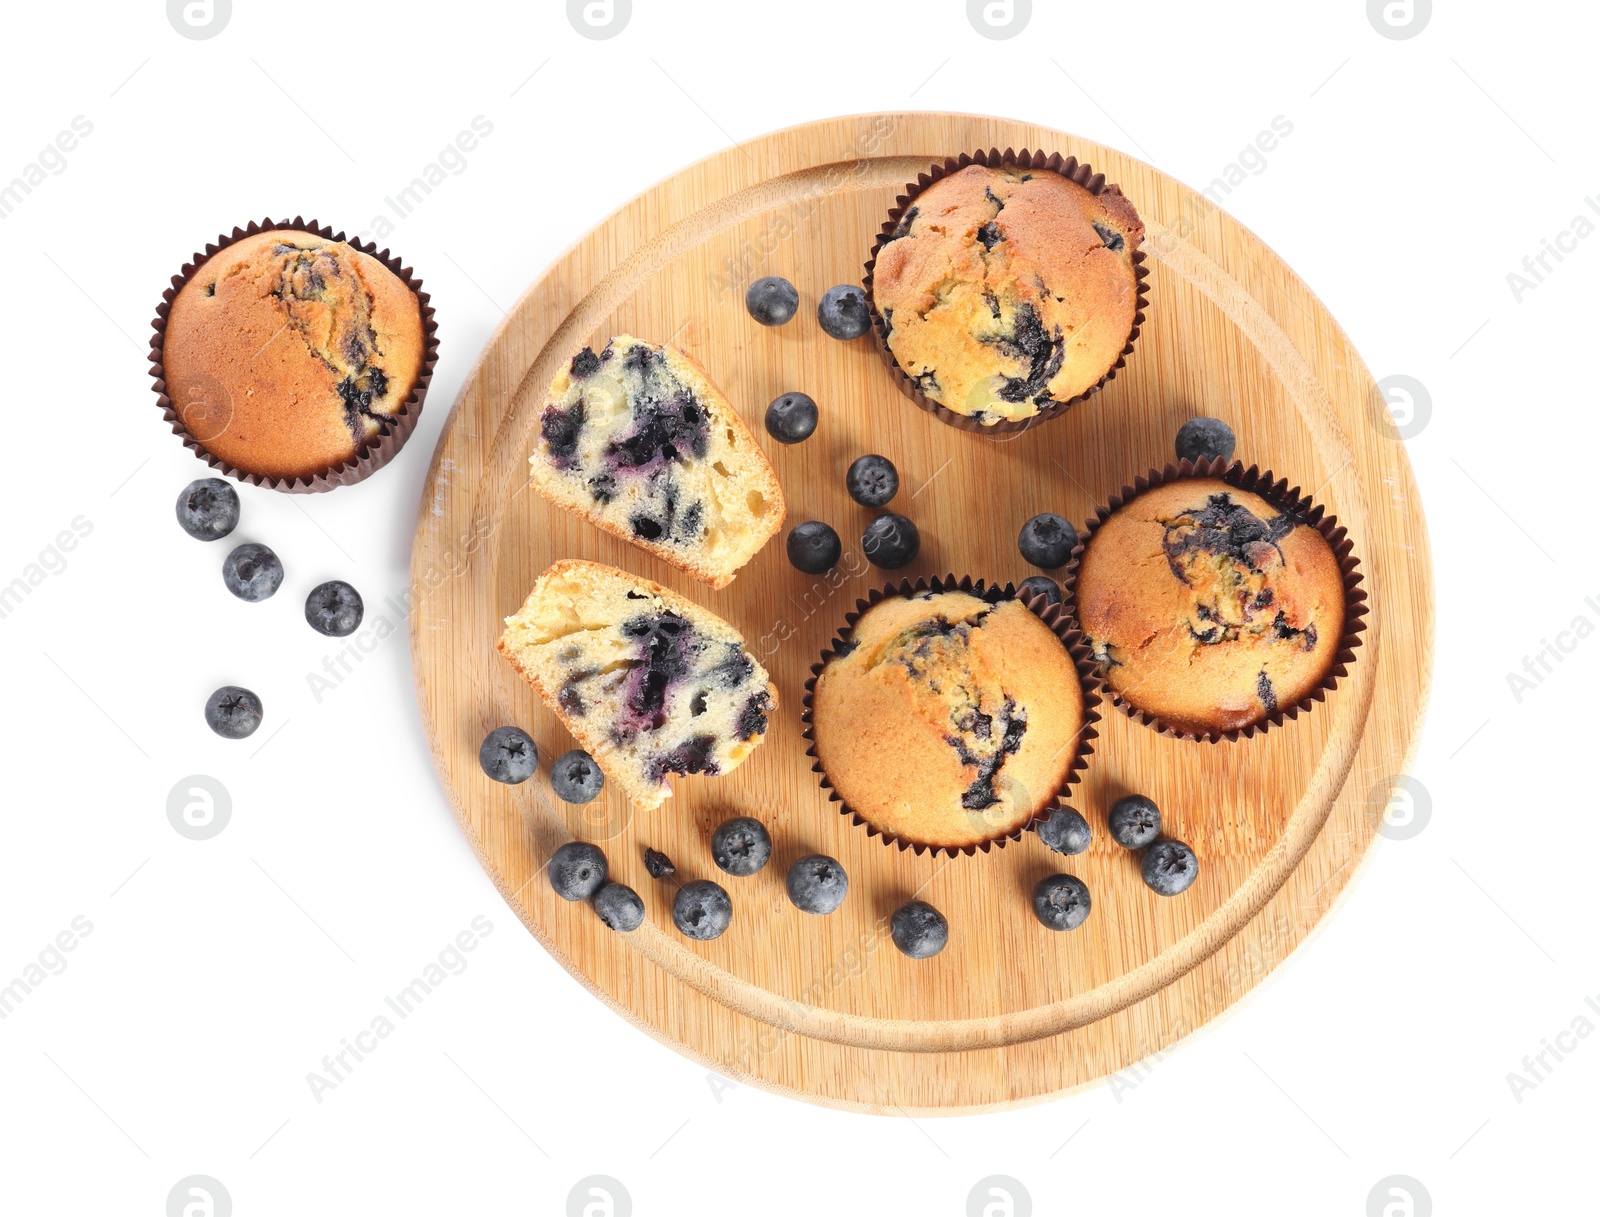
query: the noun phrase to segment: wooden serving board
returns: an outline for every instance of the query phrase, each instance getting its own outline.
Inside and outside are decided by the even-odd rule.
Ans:
[[[649,190],[592,230],[526,291],[490,341],[458,397],[428,473],[413,553],[412,656],[424,720],[447,797],[491,878],[537,939],[601,998],[661,1041],[737,1079],[824,1104],[894,1114],[972,1110],[1039,1100],[1117,1071],[1191,1033],[1241,997],[1297,946],[1333,904],[1372,841],[1391,777],[1403,771],[1420,722],[1431,661],[1432,597],[1426,532],[1413,478],[1383,401],[1355,350],[1308,288],[1260,241],[1190,190],[1139,161],[1061,132],[1001,119],[931,113],[837,118],[777,133],[712,156]],[[1076,803],[1096,829],[1089,852],[1062,860],[1030,835],[997,851],[952,859],[892,850],[836,812],[809,768],[798,718],[808,670],[858,598],[889,577],[864,563],[858,538],[870,513],[847,499],[843,473],[857,454],[883,452],[898,464],[903,487],[893,507],[917,521],[924,546],[904,575],[949,573],[1016,582],[1030,574],[1014,543],[1025,518],[1052,509],[1078,522],[1135,476],[1170,459],[1176,427],[1195,412],[1226,418],[1239,434],[1239,455],[1301,485],[1348,527],[1372,599],[1367,634],[1348,677],[1312,712],[1250,740],[1212,745],[1163,738],[1108,706]],[[900,396],[868,337],[846,345],[825,336],[814,319],[815,300],[829,285],[858,282],[878,226],[905,184],[944,156],[992,146],[1075,154],[1121,185],[1147,223],[1151,305],[1128,365],[1103,392],[1052,423],[1002,443],[947,427]],[[493,649],[502,624],[549,562],[565,557],[593,558],[663,582],[735,623],[772,672],[782,700],[764,744],[731,776],[686,779],[659,812],[637,814],[614,788],[584,808],[551,796],[547,761],[573,745],[566,732]],[[846,541],[846,555],[832,580],[795,572],[778,537],[721,593],[546,504],[526,484],[544,389],[562,361],[617,332],[678,344],[711,371],[766,447],[788,494],[789,521],[829,520]],[[1171,833],[1196,848],[1201,875],[1185,896],[1162,900],[1143,887],[1135,858],[1108,839],[1105,808],[1129,790],[1155,798]],[[557,899],[541,872],[552,850],[574,836],[603,844],[614,875],[645,896],[647,922],[630,936],[607,931],[588,908]],[[650,879],[641,860],[646,845],[674,858],[679,880],[715,877],[733,894],[734,923],[720,940],[695,944],[671,927],[672,882]],[[828,918],[798,913],[783,895],[788,863],[810,851],[840,858],[852,882],[846,905]],[[709,858],[710,830],[736,813],[761,818],[775,838],[774,862],[751,879],[724,877]],[[492,783],[476,762],[481,737],[506,722],[531,731],[545,761],[537,778],[514,788]],[[932,961],[904,959],[884,933],[887,915],[916,892],[948,916],[950,945]],[[1078,874],[1094,894],[1089,922],[1066,935],[1044,930],[1028,907],[1032,885],[1057,868]],[[794,448],[771,443],[760,422],[767,402],[790,388],[810,392],[822,410],[818,433]],[[742,305],[746,283],[768,272],[788,277],[801,291],[801,314],[777,330],[755,325]]]

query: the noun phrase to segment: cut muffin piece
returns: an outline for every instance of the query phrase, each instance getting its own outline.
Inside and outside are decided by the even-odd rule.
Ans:
[[[778,695],[765,670],[748,652],[738,631],[715,615],[655,583],[598,563],[563,559],[542,573],[520,611],[508,619],[497,648],[533,687],[611,779],[648,811],[670,796],[669,774],[723,774],[733,769],[761,742]]]
[[[586,346],[552,381],[542,413],[538,446],[530,459],[533,485],[548,500],[647,550],[715,588],[723,588],[780,527],[786,514],[783,494],[772,467],[732,405],[698,365],[679,350],[619,334],[598,355]]]

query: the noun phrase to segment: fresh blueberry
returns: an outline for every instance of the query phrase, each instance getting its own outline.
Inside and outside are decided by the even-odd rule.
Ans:
[[[235,686],[223,686],[212,693],[205,704],[204,713],[206,724],[219,736],[230,739],[245,739],[257,730],[263,718],[263,706],[258,696],[250,690]]]
[[[868,454],[856,459],[848,469],[846,481],[847,490],[853,500],[864,506],[878,508],[885,506],[893,499],[899,488],[899,480],[896,468],[889,459],[877,454]]]
[[[644,905],[640,896],[629,886],[616,882],[607,882],[593,897],[593,906],[603,924],[614,931],[631,932],[642,923],[644,916]]]
[[[729,895],[721,886],[711,880],[696,880],[682,885],[675,898],[673,908],[673,920],[678,929],[689,938],[703,941],[715,939],[726,931],[731,921],[732,907]]]
[[[1047,819],[1039,823],[1036,829],[1039,839],[1052,851],[1069,856],[1083,853],[1091,843],[1091,829],[1086,819],[1074,809],[1063,806],[1057,808]]]
[[[670,858],[663,853],[647,846],[644,852],[644,863],[647,871],[653,878],[660,879],[672,876],[676,873],[676,867]]]
[[[799,297],[795,286],[783,277],[768,276],[756,280],[747,290],[745,303],[748,311],[756,321],[765,326],[781,326],[790,320],[798,310]]]
[[[728,874],[738,877],[753,875],[762,869],[770,859],[772,846],[769,833],[759,821],[749,817],[738,817],[724,822],[714,831],[711,841],[712,856],[717,866]]]
[[[189,536],[202,541],[217,540],[231,533],[238,524],[240,516],[239,498],[234,488],[222,479],[206,478],[191,482],[178,497],[176,504],[176,516],[179,524]]]
[[[817,428],[819,416],[817,405],[811,397],[803,392],[792,391],[783,394],[770,403],[765,414],[765,426],[770,435],[782,444],[797,444],[809,438]]]
[[[599,795],[604,785],[604,774],[590,754],[582,749],[573,749],[561,755],[551,766],[551,786],[557,797],[568,803],[581,804],[589,802]]]
[[[1072,930],[1083,924],[1089,915],[1091,903],[1090,892],[1086,885],[1076,877],[1064,873],[1045,876],[1035,887],[1032,899],[1034,910],[1040,922],[1050,929],[1061,931]]]
[[[1153,801],[1143,795],[1131,794],[1118,799],[1112,806],[1108,816],[1110,835],[1119,844],[1129,849],[1138,849],[1148,845],[1160,835],[1161,823],[1159,809]]]
[[[1214,458],[1231,459],[1235,449],[1235,435],[1231,428],[1221,420],[1205,417],[1198,417],[1189,420],[1182,425],[1176,435],[1175,448],[1178,458],[1197,462]]]
[[[272,596],[282,583],[284,571],[280,560],[270,548],[258,543],[245,543],[237,547],[228,554],[223,563],[223,579],[228,590],[241,599],[250,602],[260,602]]]
[[[920,535],[915,523],[906,517],[895,513],[885,513],[873,518],[866,527],[862,539],[863,550],[872,564],[884,569],[897,569],[911,563],[916,557],[920,548]]]
[[[1026,579],[1018,586],[1018,596],[1025,598],[1036,596],[1044,596],[1046,606],[1062,603],[1062,593],[1060,585],[1049,576],[1037,575]]]
[[[1198,862],[1193,850],[1185,843],[1171,839],[1161,839],[1145,849],[1142,864],[1142,875],[1147,886],[1161,896],[1175,896],[1188,889],[1198,873]]]
[[[789,560],[796,569],[809,574],[822,574],[831,569],[838,561],[842,552],[842,543],[836,531],[826,523],[818,521],[805,521],[795,526],[787,536],[786,547]]]
[[[1056,569],[1066,564],[1077,543],[1077,533],[1072,523],[1058,514],[1046,512],[1033,517],[1024,524],[1018,537],[1018,546],[1024,560],[1043,569]]]
[[[791,866],[786,877],[786,886],[789,897],[796,907],[808,913],[827,914],[838,908],[848,892],[848,878],[842,866],[833,858],[822,855],[810,855],[800,859]]]
[[[840,285],[828,289],[819,300],[817,311],[818,321],[825,332],[833,338],[846,341],[860,337],[870,329],[870,314],[865,295],[861,287],[853,285]]]
[[[305,605],[305,616],[308,623],[316,631],[327,636],[340,637],[348,636],[358,628],[363,618],[364,606],[361,596],[349,583],[335,580],[323,583],[314,588],[308,596]]]
[[[891,917],[891,939],[901,952],[914,959],[928,958],[939,953],[948,942],[948,925],[944,916],[931,906],[921,901],[912,901],[896,910]]]
[[[513,726],[502,726],[491,731],[482,741],[479,752],[480,766],[492,780],[507,784],[517,784],[527,780],[537,769],[538,751],[534,740],[523,729]]]
[[[598,847],[590,843],[573,841],[559,847],[551,857],[547,870],[550,883],[556,894],[569,901],[590,900],[606,884],[608,868],[606,857]]]

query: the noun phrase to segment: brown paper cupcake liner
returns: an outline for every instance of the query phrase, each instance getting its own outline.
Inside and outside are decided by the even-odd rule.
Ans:
[[[1332,662],[1321,683],[1300,700],[1286,707],[1281,706],[1259,722],[1229,731],[1210,730],[1202,732],[1172,725],[1126,701],[1102,678],[1106,697],[1132,719],[1169,737],[1211,743],[1252,738],[1285,721],[1293,720],[1322,701],[1348,672],[1366,629],[1367,595],[1346,529],[1286,479],[1275,479],[1272,472],[1218,458],[1194,462],[1186,459],[1157,471],[1153,469],[1110,498],[1088,522],[1071,556],[1063,578],[1063,606],[1075,632],[1086,641],[1078,611],[1077,584],[1082,557],[1094,533],[1123,505],[1152,489],[1182,479],[1215,478],[1259,497],[1317,529],[1327,541],[1339,563],[1344,589],[1344,631]]]
[[[1065,602],[1047,606],[1044,595],[1020,596],[1010,582],[1001,586],[950,574],[942,577],[906,579],[870,591],[846,616],[842,627],[811,669],[802,704],[803,735],[814,772],[831,802],[839,803],[839,812],[887,844],[922,855],[971,856],[1020,838],[1064,803],[1089,761],[1097,731],[1102,682],[1087,645],[1064,610]],[[877,828],[847,804],[832,786],[817,756],[812,714],[815,685],[824,667],[849,642],[855,625],[867,610],[890,597],[908,597],[930,590],[936,593],[961,591],[993,603],[1017,598],[1050,628],[1065,646],[1077,670],[1084,701],[1084,721],[1077,738],[1077,751],[1056,792],[1044,808],[1013,830],[981,842],[963,846],[932,845],[903,838]]]
[[[437,324],[429,296],[411,270],[385,248],[380,252],[375,244],[346,237],[344,233],[299,216],[279,223],[267,218],[221,236],[185,264],[163,293],[154,318],[149,358],[154,389],[164,418],[186,446],[211,467],[234,479],[286,493],[316,493],[359,482],[389,462],[401,449],[416,427],[438,356]],[[312,475],[284,478],[252,473],[239,469],[211,453],[185,423],[168,393],[163,362],[165,329],[172,302],[184,285],[217,253],[235,243],[260,232],[282,229],[309,232],[331,241],[342,242],[379,260],[416,295],[422,315],[424,351],[422,364],[410,394],[401,405],[393,421],[380,421],[380,435],[368,441],[348,460]]]
[[[992,168],[1011,167],[1027,170],[1047,170],[1065,177],[1097,195],[1107,192],[1122,193],[1121,188],[1075,157],[1024,149],[1020,151],[991,149],[944,159],[905,187],[880,230],[864,268],[864,287],[878,349],[901,392],[919,407],[954,428],[986,435],[1016,434],[1047,422],[1100,391],[1126,363],[1144,322],[1149,303],[1147,255],[1136,247],[1133,252],[1137,289],[1136,313],[1126,344],[1114,364],[1092,387],[1065,401],[1053,403],[1030,418],[985,424],[951,410],[925,395],[899,365],[888,344],[888,327],[873,302],[874,269],[878,255],[915,199],[933,183],[974,163]]]

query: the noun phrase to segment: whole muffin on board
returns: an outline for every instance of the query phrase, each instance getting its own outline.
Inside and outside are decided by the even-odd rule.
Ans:
[[[1099,386],[1124,355],[1139,313],[1139,276],[1135,256],[1145,230],[1131,203],[1112,185],[1097,194],[1061,173],[1012,165],[971,164],[933,182],[914,197],[876,253],[871,274],[871,301],[883,324],[882,336],[896,364],[922,395],[945,409],[986,426],[1024,421]]]

